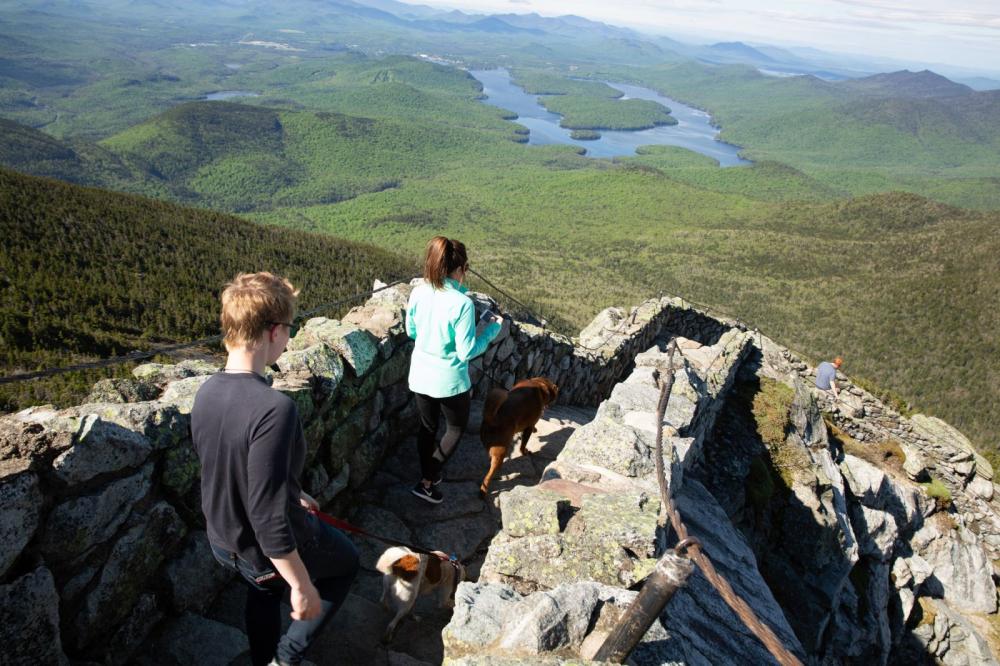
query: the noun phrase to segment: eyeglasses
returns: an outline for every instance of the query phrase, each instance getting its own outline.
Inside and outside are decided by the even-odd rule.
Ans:
[[[288,327],[289,331],[289,337],[295,337],[299,329],[299,325],[294,323],[280,322],[267,322],[269,326],[284,326]]]

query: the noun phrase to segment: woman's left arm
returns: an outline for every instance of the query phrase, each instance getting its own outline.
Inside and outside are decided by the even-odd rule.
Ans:
[[[455,325],[455,338],[456,356],[462,361],[468,361],[484,353],[491,341],[496,338],[503,326],[496,320],[490,323],[478,337],[475,332],[475,308],[471,300],[467,300],[461,307]]]

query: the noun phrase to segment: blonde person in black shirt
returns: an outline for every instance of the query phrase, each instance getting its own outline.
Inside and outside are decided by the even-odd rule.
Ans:
[[[253,666],[300,664],[305,651],[325,621],[339,609],[358,570],[357,550],[343,534],[317,520],[308,509],[318,509],[317,502],[301,489],[300,481],[307,451],[295,402],[269,387],[262,372],[282,354],[292,333],[297,291],[283,278],[263,272],[239,275],[223,290],[221,322],[228,354],[226,369],[207,380],[196,396],[191,416],[193,443],[202,465],[202,503],[210,543],[217,561],[240,574],[248,584],[245,618]],[[284,635],[280,635],[280,603],[286,584],[289,588],[293,620]]]

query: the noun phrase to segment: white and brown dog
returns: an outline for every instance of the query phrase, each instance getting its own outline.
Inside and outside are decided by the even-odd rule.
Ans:
[[[438,551],[433,551],[437,556],[414,553],[405,547],[391,547],[382,554],[376,564],[376,569],[383,574],[383,591],[381,603],[396,614],[388,625],[383,636],[383,642],[390,642],[398,623],[414,606],[418,596],[438,591],[439,596],[439,607],[451,607],[454,603],[453,596],[459,582],[463,582],[465,575],[464,565],[456,561],[449,561],[448,556]]]

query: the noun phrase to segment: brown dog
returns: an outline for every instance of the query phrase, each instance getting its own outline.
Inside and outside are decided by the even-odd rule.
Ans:
[[[558,396],[558,387],[548,379],[541,376],[517,382],[509,392],[501,388],[493,388],[488,395],[484,409],[480,434],[482,443],[486,448],[491,460],[490,467],[479,490],[484,497],[487,493],[491,479],[511,450],[512,441],[515,433],[521,433],[520,452],[524,455],[528,454],[526,446],[532,433],[545,408],[555,401]]]

